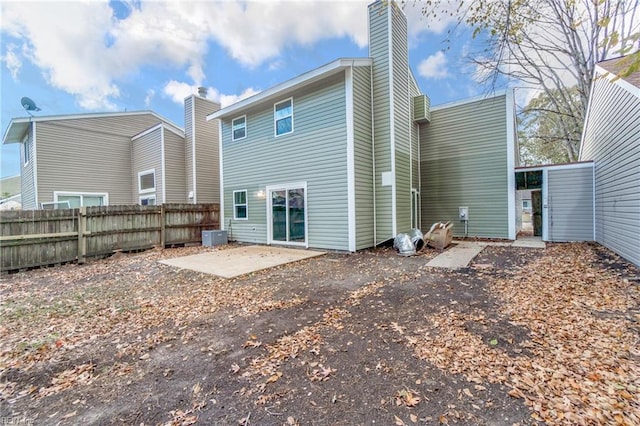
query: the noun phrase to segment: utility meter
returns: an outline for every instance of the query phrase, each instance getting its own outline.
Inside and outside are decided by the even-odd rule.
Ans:
[[[468,221],[469,219],[468,207],[466,206],[463,206],[459,207],[459,220],[462,221]]]

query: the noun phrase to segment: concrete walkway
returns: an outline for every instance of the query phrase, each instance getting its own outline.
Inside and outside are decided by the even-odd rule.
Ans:
[[[490,245],[499,246],[508,246],[534,248],[546,248],[545,243],[538,238],[528,238],[520,239],[513,242],[479,242],[454,240],[453,242],[455,245],[429,261],[426,266],[453,269],[467,267],[473,258],[479,254],[485,247]]]

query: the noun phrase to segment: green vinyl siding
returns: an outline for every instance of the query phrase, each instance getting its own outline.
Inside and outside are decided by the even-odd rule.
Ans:
[[[241,113],[247,115],[247,138],[237,141],[231,141],[231,119],[222,119],[224,206],[225,228],[229,231],[231,239],[241,241],[267,243],[266,213],[267,195],[258,191],[265,191],[266,186],[302,182],[307,182],[306,202],[308,225],[308,243],[310,247],[330,249],[348,250],[347,176],[345,73],[341,72],[285,96],[281,100],[293,97],[294,132],[274,137],[273,102],[264,102]],[[242,221],[233,221],[233,190],[247,190],[248,218]]]
[[[612,82],[606,77],[600,76],[594,80],[583,140],[583,145],[580,157],[583,161],[594,160],[595,178],[595,238],[597,242],[614,251],[640,267],[640,252],[639,248],[640,233],[640,98],[621,86],[620,82]]]
[[[420,125],[422,227],[427,229],[433,222],[454,222],[453,233],[456,237],[464,235],[464,225],[458,219],[458,208],[466,205],[469,209],[468,236],[508,238],[508,218],[507,119],[506,94],[495,97],[432,109],[432,122]]]
[[[373,191],[373,158],[371,108],[371,67],[355,67],[353,72],[354,124],[354,159],[355,177],[356,239],[356,250],[370,247],[374,245],[374,211],[373,206],[374,202]]]
[[[391,48],[393,65],[392,69],[393,81],[393,124],[395,156],[396,204],[396,222],[397,232],[408,232],[411,227],[411,151],[410,128],[412,121],[410,106],[412,99],[409,95],[409,70],[408,55],[407,22],[406,17],[396,4],[392,3],[390,7],[392,16],[392,31]]]
[[[389,9],[383,2],[376,2],[369,7],[370,30],[369,54],[373,59],[372,71],[373,102],[375,107],[373,112],[374,126],[375,188],[376,220],[376,243],[380,243],[393,237],[393,213],[392,186],[382,186],[382,173],[392,171],[391,132],[390,71]]]
[[[156,129],[132,141],[132,150],[131,154],[133,171],[132,176],[132,198],[130,202],[133,204],[138,204],[140,195],[148,196],[156,195],[156,204],[160,204],[163,202],[162,193],[163,181],[161,156],[163,127],[159,125]],[[153,170],[155,171],[155,191],[142,194],[139,193],[139,178],[138,173]]]

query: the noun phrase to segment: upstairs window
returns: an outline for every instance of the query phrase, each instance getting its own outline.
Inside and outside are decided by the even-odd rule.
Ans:
[[[138,173],[139,189],[139,193],[155,192],[155,169],[144,171]]]
[[[242,116],[232,120],[232,139],[233,141],[242,139],[246,137],[246,116]]]
[[[31,139],[28,137],[26,137],[23,144],[23,153],[24,163],[22,164],[26,165],[28,164],[30,160],[31,148]]]
[[[275,134],[275,136],[279,136],[293,132],[293,107],[292,98],[291,98],[274,105]]]
[[[247,194],[247,190],[243,190],[239,191],[233,191],[234,211],[234,220],[246,220],[248,217]]]

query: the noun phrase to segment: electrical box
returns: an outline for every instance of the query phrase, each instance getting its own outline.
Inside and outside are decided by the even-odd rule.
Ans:
[[[468,210],[469,210],[467,206],[463,206],[459,207],[459,220],[462,221],[468,221],[469,219],[469,214]]]
[[[208,230],[206,231],[202,231],[202,246],[212,246],[223,245],[228,243],[227,234],[227,230]]]

